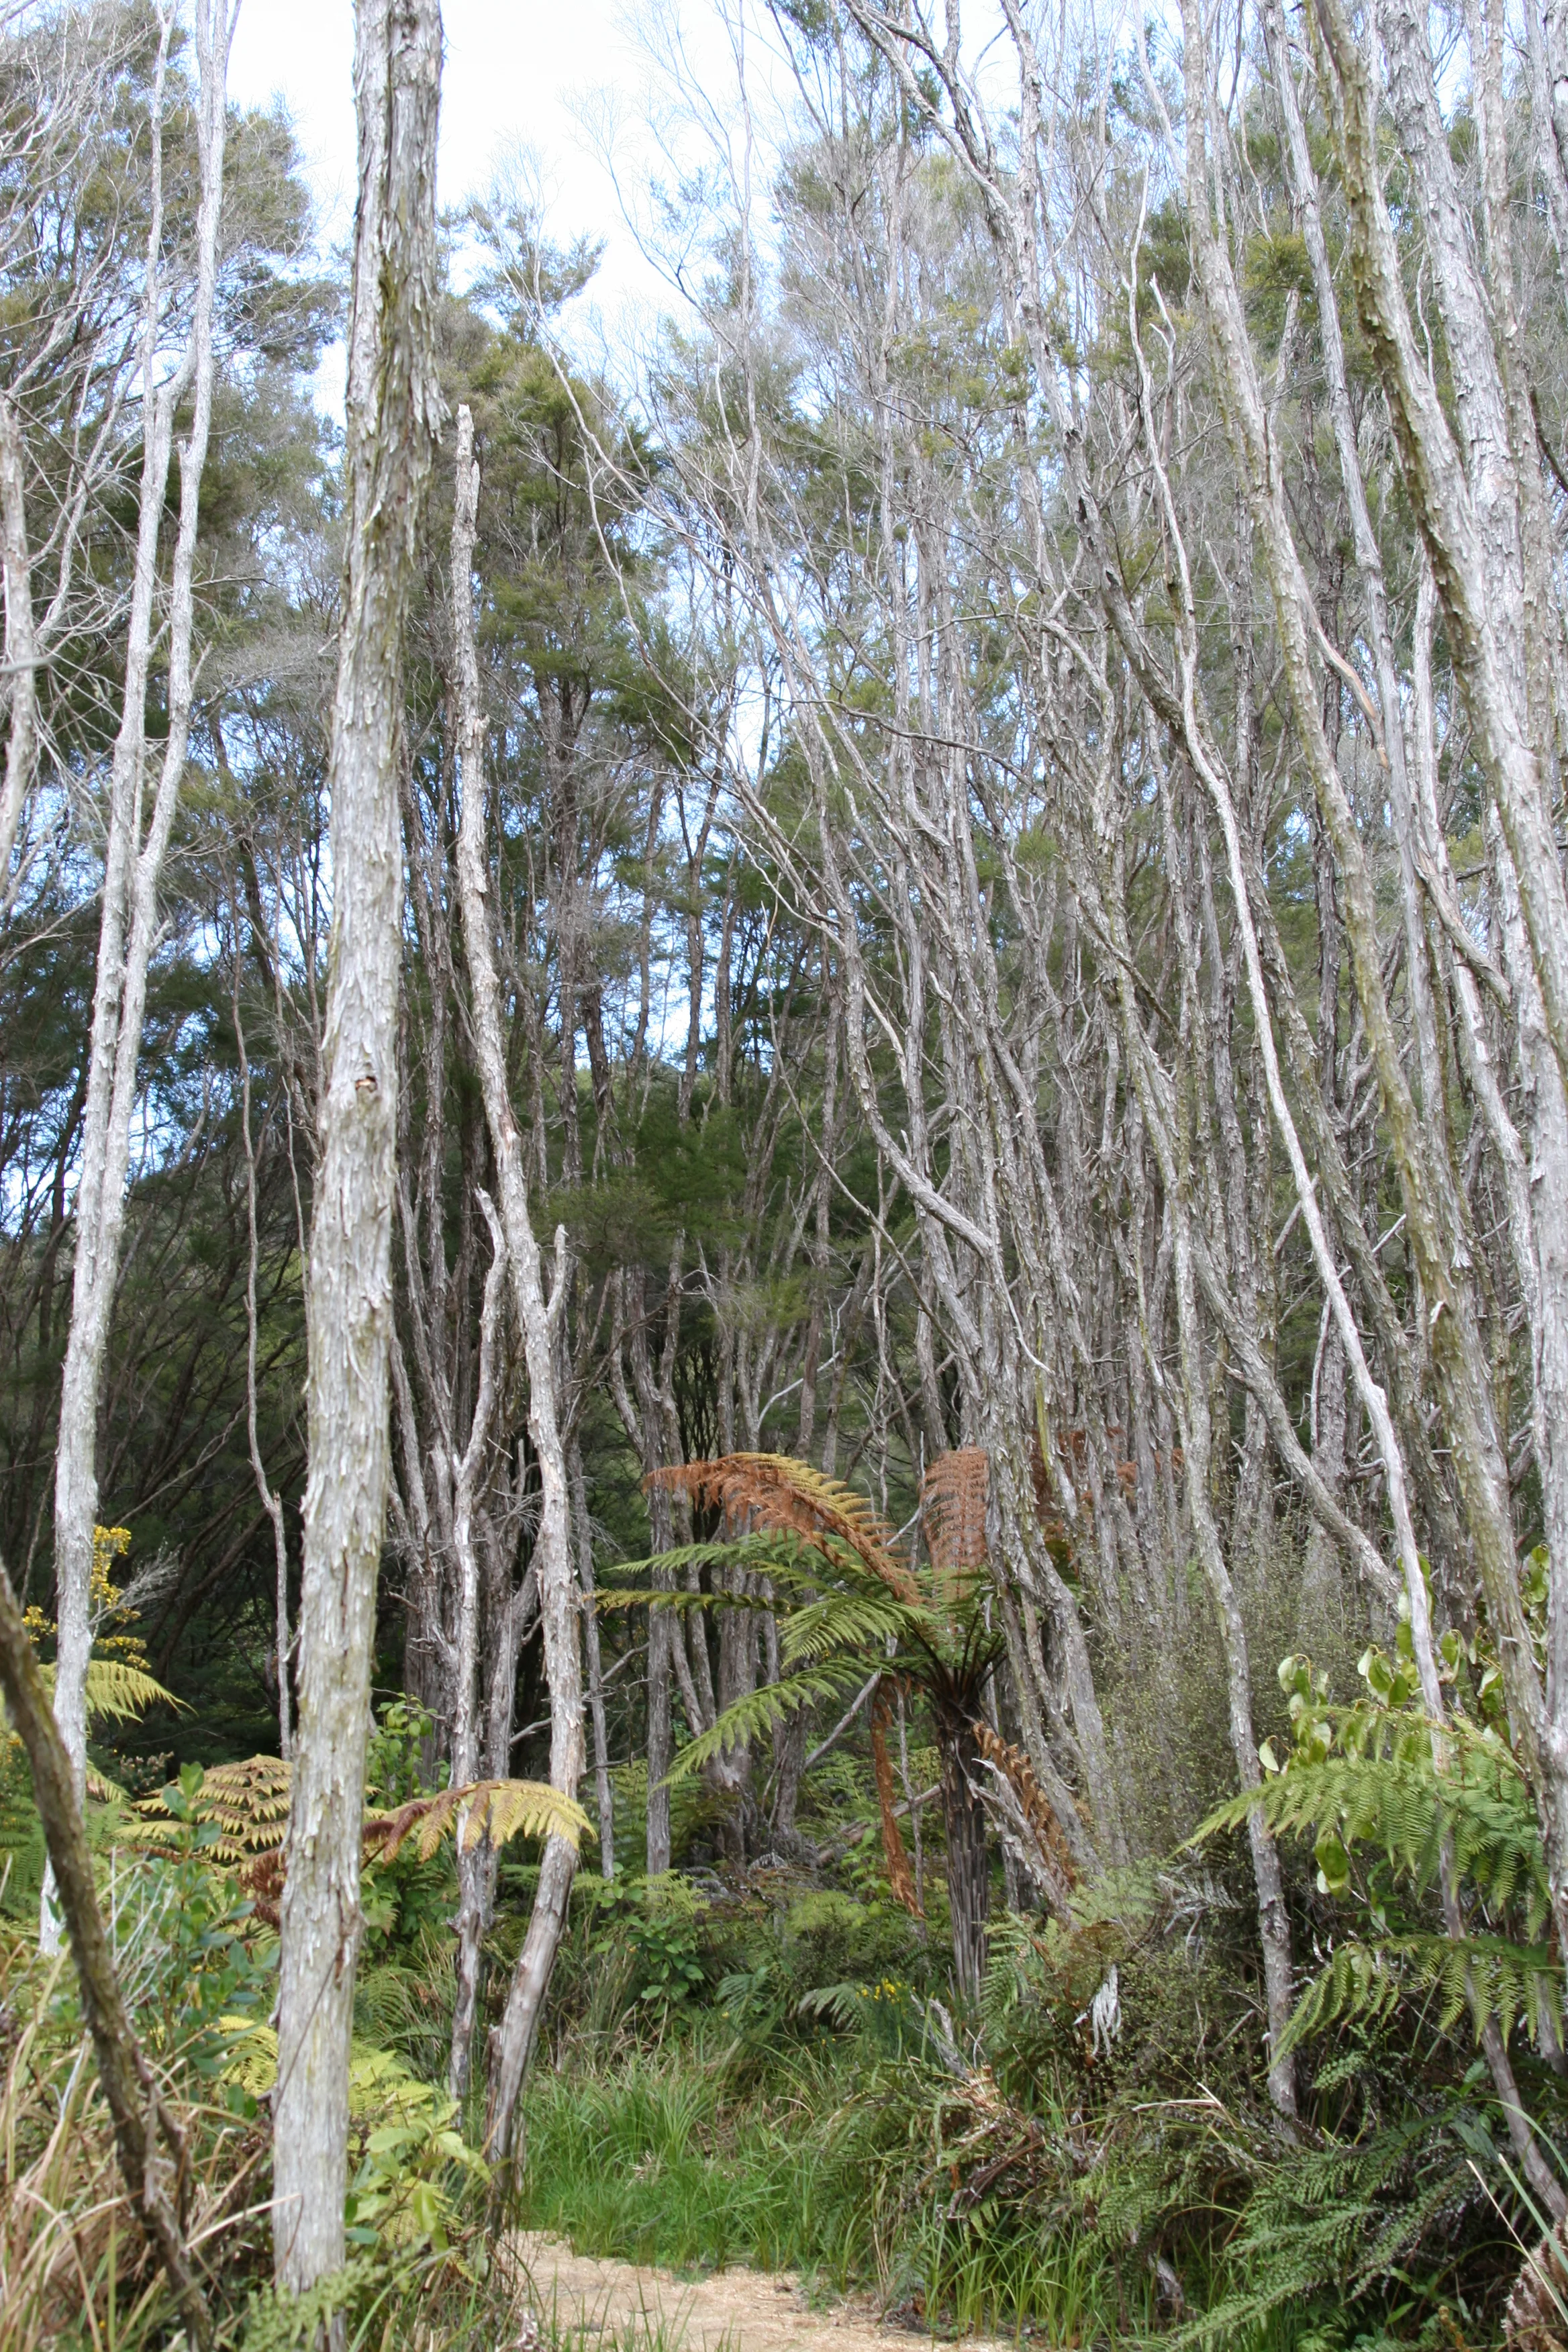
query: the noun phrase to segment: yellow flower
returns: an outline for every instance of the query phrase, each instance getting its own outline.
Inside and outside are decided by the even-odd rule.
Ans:
[[[123,1527],[108,1528],[94,1526],[93,1550],[90,1583],[91,1598],[103,1608],[114,1608],[121,1597],[120,1590],[113,1584],[110,1575],[110,1563],[129,1551],[132,1540],[131,1531]]]

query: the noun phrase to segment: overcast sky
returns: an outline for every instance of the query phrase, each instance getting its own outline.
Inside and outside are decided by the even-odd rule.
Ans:
[[[605,257],[594,293],[607,323],[668,305],[668,299],[623,225],[613,181],[573,113],[574,103],[608,104],[622,121],[619,160],[643,150],[647,64],[626,24],[626,0],[445,0],[446,54],[442,89],[438,197],[448,207],[487,187],[499,155],[521,142],[538,154],[550,203],[550,233],[563,243],[581,231],[605,239]],[[244,0],[231,61],[230,91],[240,104],[257,105],[280,94],[297,131],[328,236],[345,239],[352,218],[354,171],[352,0]],[[714,15],[703,0],[689,0],[682,13],[693,55],[707,58],[716,77],[723,72],[724,50]]]

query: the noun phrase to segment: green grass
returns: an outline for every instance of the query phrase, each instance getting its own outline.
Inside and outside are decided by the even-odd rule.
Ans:
[[[526,2158],[520,2191],[526,2224],[568,2236],[579,2251],[688,2271],[708,2271],[735,2263],[813,2273],[841,2287],[862,2274],[874,2235],[873,2120],[843,2112],[852,2084],[834,2061],[805,2055],[775,2070],[763,2092],[739,2097],[722,2061],[674,2043],[654,2053],[634,2050],[608,2070],[537,2073],[528,2095]]]
[[[682,2040],[654,2050],[628,2049],[609,2063],[537,2072],[528,2092],[526,2153],[518,2189],[522,2225],[564,2236],[578,2252],[695,2273],[737,2263],[796,2273],[820,2292],[868,2291],[905,2315],[921,2315],[936,2332],[1029,2332],[1060,2347],[1116,2339],[1136,2332],[1147,2311],[1131,2311],[1105,2260],[1079,2231],[1013,2227],[1005,2214],[950,2218],[948,2173],[929,2167],[919,2120],[930,2088],[907,2061],[871,2063],[857,2041],[777,2056],[762,2074],[737,2078],[725,2048]]]

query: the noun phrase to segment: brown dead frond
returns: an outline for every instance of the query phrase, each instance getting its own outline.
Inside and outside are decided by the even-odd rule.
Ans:
[[[886,1727],[892,1707],[886,1683],[879,1685],[871,1714],[871,1750],[880,1818],[881,1832],[890,1890],[895,1899],[915,1918],[924,1916],[895,1811],[893,1775],[886,1738]]]
[[[854,1553],[866,1567],[901,1599],[914,1604],[920,1596],[912,1577],[896,1551],[893,1532],[866,1498],[843,1483],[793,1457],[769,1454],[739,1454],[655,1470],[645,1481],[645,1486],[687,1493],[692,1500],[723,1511],[728,1528],[737,1534],[749,1528],[789,1530],[811,1540],[837,1542]]]
[[[968,1447],[937,1455],[926,1472],[921,1489],[921,1517],[927,1549],[938,1580],[962,1579],[984,1568],[987,1557],[986,1510],[990,1460],[984,1448]]]
[[[363,1852],[366,1861],[391,1862],[413,1836],[420,1860],[428,1860],[446,1833],[459,1827],[464,1851],[487,1835],[497,1849],[517,1835],[562,1835],[576,1844],[589,1824],[575,1801],[542,1782],[497,1779],[420,1795],[390,1812],[368,1812],[363,1821]],[[231,1869],[262,1923],[278,1927],[286,1868],[285,1841],[289,1801],[290,1768],[282,1759],[260,1756],[208,1769],[190,1806],[197,1823],[216,1823],[220,1832],[209,1858]],[[174,1822],[161,1795],[141,1801],[147,1844],[164,1848],[174,1835]]]
[[[263,1924],[277,1931],[280,1927],[280,1910],[285,1874],[285,1855],[280,1844],[266,1852],[247,1856],[235,1870],[236,1882],[250,1901],[255,1916]]]
[[[1505,2309],[1503,2340],[1511,2352],[1562,2352],[1568,2340],[1568,2325],[1563,2315],[1568,2305],[1568,2263],[1565,2259],[1563,2227],[1560,2223],[1527,2256]]]
[[[979,1719],[972,1726],[981,1758],[994,1778],[1005,1827],[1013,1832],[1028,1869],[1054,1910],[1065,1916],[1068,1899],[1081,1876],[1054,1807],[1041,1787],[1026,1753],[1000,1738],[987,1722]]]

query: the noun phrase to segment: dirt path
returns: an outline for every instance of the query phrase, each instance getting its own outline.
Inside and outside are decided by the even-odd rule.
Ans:
[[[847,2305],[826,2310],[809,2309],[793,2276],[731,2268],[695,2281],[620,2261],[577,2255],[563,2240],[530,2232],[512,2242],[526,2280],[522,2294],[547,2338],[602,2352],[930,2352],[931,2338],[879,2322],[868,2308]],[[1013,2347],[969,2338],[963,2352],[1015,2352]]]

